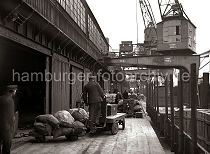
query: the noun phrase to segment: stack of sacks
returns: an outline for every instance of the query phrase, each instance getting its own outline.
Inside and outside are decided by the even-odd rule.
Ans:
[[[139,105],[141,105],[141,102],[138,100],[134,100],[134,106]]]
[[[36,117],[34,125],[34,129],[31,133],[31,135],[35,137],[52,136],[55,138],[62,136],[69,136],[74,135],[81,136],[85,135],[86,131],[85,125],[81,122],[79,121],[75,121],[74,117],[67,111],[65,110],[61,111],[59,111],[53,115],[50,114],[40,115]],[[84,114],[83,112],[79,111]]]
[[[59,127],[59,123],[58,119],[53,116],[54,115],[48,114],[44,114],[46,115],[40,115],[36,117],[34,125],[34,132],[33,130],[32,135],[36,137],[41,136],[53,135],[52,134],[53,130]]]
[[[74,109],[70,109],[69,111],[75,120],[83,123],[84,124],[85,124],[89,117],[88,113],[83,109],[81,108],[72,108]]]
[[[112,94],[107,93],[109,94],[106,94],[106,102],[111,104],[114,103],[115,103],[116,94],[112,93]]]
[[[134,112],[141,112],[142,110],[142,109],[141,105],[136,105],[134,108]]]
[[[136,100],[134,100],[134,112],[141,112],[142,110],[142,106],[140,101]]]
[[[86,132],[86,129],[84,124],[78,121],[73,122],[70,126],[69,124],[69,127],[61,127],[57,129],[53,132],[53,137],[54,139],[61,136],[66,136],[73,135],[84,136]]]
[[[124,105],[123,104],[123,99],[122,99],[118,101],[118,106]]]
[[[76,135],[81,136],[85,134],[86,129],[84,124],[78,121],[74,121],[77,119],[74,119],[74,118],[68,111],[64,110],[62,111],[58,111],[54,116],[58,119],[59,123],[59,125],[60,127],[54,130],[53,133],[53,138],[57,138],[57,137],[65,135],[66,136],[72,135]]]

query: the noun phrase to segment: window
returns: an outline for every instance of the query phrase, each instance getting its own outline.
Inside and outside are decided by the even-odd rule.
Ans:
[[[169,21],[164,23],[163,26],[163,43],[172,43],[181,42],[181,21],[175,20],[173,21]]]
[[[83,31],[84,32],[86,33],[86,28],[85,13],[85,8],[82,3],[81,0],[57,0],[66,11],[78,25]]]
[[[180,35],[180,26],[176,26],[176,35]]]
[[[57,0],[60,4],[66,11],[77,24],[85,34],[86,32],[86,21],[85,16],[86,18],[86,12],[85,8],[82,3],[81,0]],[[94,22],[88,14],[88,27],[89,37],[92,42],[96,45],[99,50],[103,52],[103,51],[106,52],[108,51],[108,48],[100,32]],[[64,24],[65,26],[68,24]]]

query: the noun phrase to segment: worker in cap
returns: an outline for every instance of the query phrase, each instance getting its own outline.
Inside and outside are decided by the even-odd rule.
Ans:
[[[17,88],[17,86],[15,85],[9,85],[0,88],[0,147],[1,145],[0,152],[2,154],[10,154],[11,145],[14,132],[15,114],[15,107],[14,100],[13,98],[16,92]]]
[[[93,75],[89,76],[89,81],[84,87],[83,94],[83,98],[86,105],[89,105],[89,118],[90,134],[94,134],[96,131],[96,125],[100,124],[99,123],[99,119],[101,112],[101,104],[103,101],[104,93],[101,87],[95,80],[95,76],[91,76]]]

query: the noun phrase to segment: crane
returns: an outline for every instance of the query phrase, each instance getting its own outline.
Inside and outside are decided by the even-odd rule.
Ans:
[[[188,17],[183,8],[181,3],[177,0],[158,0],[159,8],[162,20],[164,20],[169,17],[183,17],[190,21],[189,17]]]
[[[139,0],[139,2],[141,10],[144,23],[145,29],[149,27],[155,27],[156,29],[156,23],[154,15],[150,4],[148,0]]]
[[[153,13],[152,8],[149,2],[149,0],[139,0],[139,2],[143,19],[144,24],[145,28],[144,33],[145,33],[144,44],[145,49],[147,54],[156,54],[155,52],[157,48],[157,26],[155,18]]]

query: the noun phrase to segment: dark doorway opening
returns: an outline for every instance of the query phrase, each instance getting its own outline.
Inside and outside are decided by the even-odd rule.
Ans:
[[[37,52],[31,49],[16,43],[0,38],[0,85],[17,84],[18,88],[15,100],[16,104],[16,108],[19,112],[19,127],[31,127],[33,124],[36,116],[45,113],[45,107],[46,85],[44,76],[45,72],[46,64],[46,59],[44,55]],[[43,79],[41,76],[42,73]],[[37,76],[35,75],[40,74]]]

